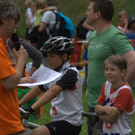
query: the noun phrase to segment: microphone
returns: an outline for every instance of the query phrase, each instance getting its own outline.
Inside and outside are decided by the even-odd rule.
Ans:
[[[20,48],[19,38],[17,34],[18,33],[13,33],[11,39],[14,44],[16,50],[17,52]]]

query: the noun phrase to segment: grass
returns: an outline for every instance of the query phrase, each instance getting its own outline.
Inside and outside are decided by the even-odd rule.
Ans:
[[[51,107],[51,104],[49,103],[45,105],[44,105],[43,109],[44,107],[44,113],[42,114],[44,114],[42,118],[40,120],[36,120],[35,123],[42,125],[46,124],[47,123],[52,121],[52,119],[50,115],[49,111]],[[84,112],[87,112],[87,100],[85,96],[86,87],[84,86],[83,85],[82,97],[82,101],[84,109]],[[82,125],[82,129],[79,135],[86,135],[88,132],[87,127],[87,123],[86,118],[82,118],[84,119],[84,121]],[[132,122],[132,134],[135,135],[135,113],[134,113],[131,118]],[[135,99],[135,88],[133,88],[133,95]]]

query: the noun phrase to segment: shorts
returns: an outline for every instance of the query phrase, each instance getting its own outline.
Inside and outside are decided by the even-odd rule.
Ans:
[[[81,130],[82,125],[78,126],[75,126],[66,121],[62,120],[63,121],[55,121],[44,125],[49,129],[49,130],[51,134],[52,135],[79,135],[79,134]]]
[[[16,133],[10,134],[11,135],[31,135],[29,131],[25,129],[21,131]]]

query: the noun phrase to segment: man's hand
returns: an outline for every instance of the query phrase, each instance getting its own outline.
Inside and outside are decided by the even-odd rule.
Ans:
[[[20,82],[19,83],[19,84],[26,83],[35,83],[36,81],[29,79],[32,77],[29,76],[21,78]]]
[[[25,50],[23,46],[20,46],[20,48],[17,52],[14,47],[13,52],[17,61],[21,60],[19,61],[26,63],[28,58],[28,53],[26,49]]]

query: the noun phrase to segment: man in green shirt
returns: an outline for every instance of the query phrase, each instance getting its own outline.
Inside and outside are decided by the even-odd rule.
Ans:
[[[90,4],[86,13],[87,17],[86,21],[89,25],[94,27],[95,31],[89,36],[89,40],[88,55],[89,67],[87,83],[87,88],[86,95],[88,98],[88,111],[93,112],[95,107],[97,103],[97,100],[100,95],[102,86],[106,80],[104,75],[103,64],[106,59],[111,55],[113,54],[117,54],[123,56],[127,61],[128,67],[126,77],[127,82],[128,80],[129,85],[133,85],[132,84],[135,79],[135,55],[134,50],[126,36],[114,26],[111,23],[112,18],[114,13],[114,8],[112,3],[111,0],[91,0]],[[91,124],[91,123],[88,119],[88,128]]]

